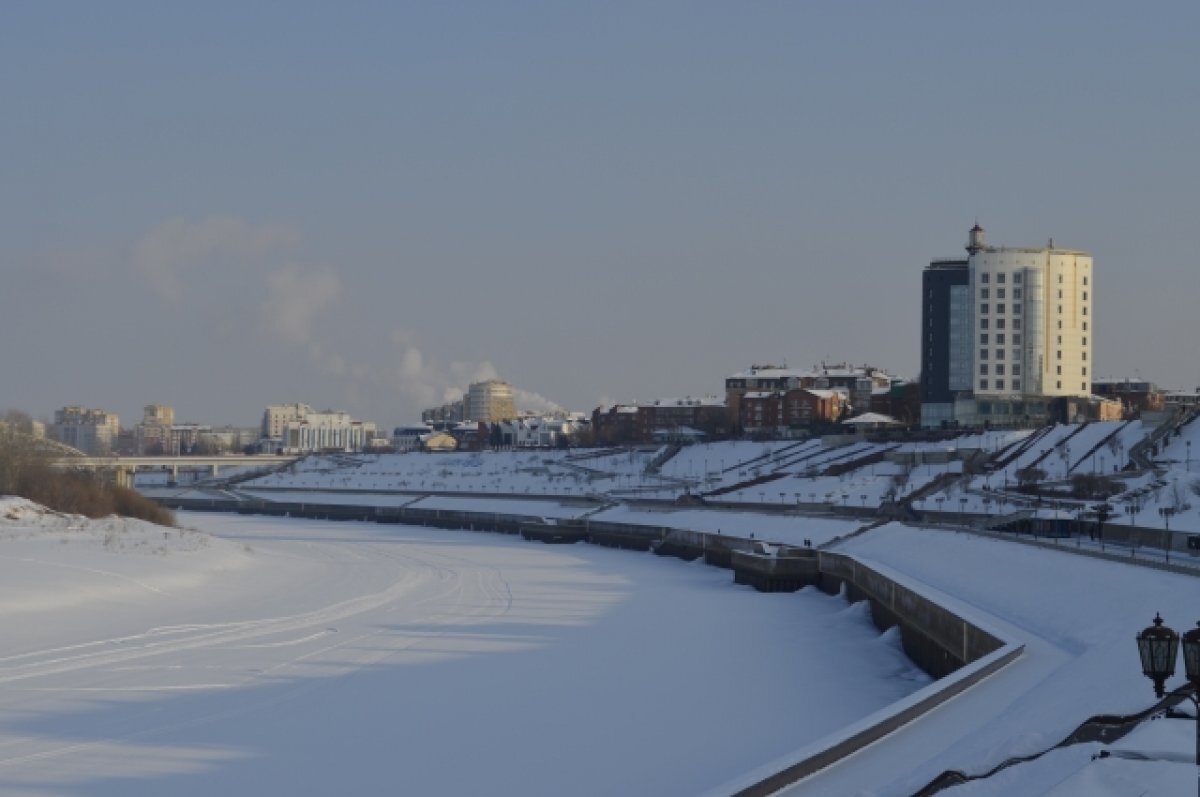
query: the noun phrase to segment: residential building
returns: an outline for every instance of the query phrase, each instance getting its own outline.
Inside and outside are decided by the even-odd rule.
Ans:
[[[848,392],[844,389],[819,389],[796,388],[785,391],[756,391],[743,394],[739,406],[739,425],[743,432],[750,434],[769,434],[775,436],[787,436],[799,430],[816,425],[837,423],[844,415],[849,404]]]
[[[303,403],[293,403],[295,404],[273,405],[267,406],[264,412],[261,427],[261,438],[267,440],[282,440],[284,429],[288,424],[301,419],[313,412],[312,408],[308,405]]]
[[[1098,379],[1092,382],[1092,393],[1097,396],[1120,401],[1124,408],[1124,416],[1129,417],[1136,417],[1143,412],[1161,412],[1166,408],[1167,392],[1159,388],[1155,383],[1139,379]]]
[[[423,410],[421,415],[422,423],[430,424],[443,429],[458,423],[464,420],[465,404],[462,399],[450,402],[437,407]]]
[[[362,452],[368,445],[368,441],[375,436],[375,424],[354,419],[346,412],[326,410],[322,412],[309,412],[301,418],[287,422],[283,428],[280,446],[285,454],[298,454],[316,452]]]
[[[810,369],[790,369],[785,366],[765,365],[753,365],[750,369],[728,376],[725,381],[726,395],[725,401],[730,425],[740,424],[740,404],[745,394],[796,390],[800,388],[821,390],[840,389],[847,393],[848,405],[844,411],[854,414],[869,410],[873,391],[878,388],[889,388],[897,379],[882,370],[869,365],[855,366],[845,363],[833,365],[823,364]]]
[[[158,455],[179,453],[171,447],[171,428],[174,424],[175,413],[171,406],[152,404],[144,407],[143,418],[134,428],[134,452],[139,455]]]
[[[51,433],[55,440],[93,456],[105,456],[112,452],[120,430],[118,416],[101,409],[91,409],[78,406],[68,406],[56,411]]]

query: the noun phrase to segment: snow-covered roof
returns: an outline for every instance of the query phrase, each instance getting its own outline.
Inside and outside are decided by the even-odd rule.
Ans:
[[[844,424],[851,425],[880,424],[895,424],[899,426],[900,422],[890,416],[878,413],[871,413],[869,412],[843,421]]]

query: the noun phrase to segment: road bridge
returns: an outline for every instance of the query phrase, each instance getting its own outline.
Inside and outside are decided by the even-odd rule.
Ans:
[[[128,456],[72,457],[59,459],[52,464],[55,468],[83,470],[113,474],[114,481],[118,486],[132,487],[134,474],[140,471],[168,471],[173,481],[178,479],[179,470],[207,469],[212,477],[218,477],[221,467],[277,467],[296,461],[300,457],[262,454],[258,455],[232,456]]]

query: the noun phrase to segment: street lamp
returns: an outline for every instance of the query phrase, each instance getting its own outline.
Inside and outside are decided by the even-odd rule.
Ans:
[[[1178,650],[1182,643],[1185,674],[1193,689],[1189,692],[1183,693],[1195,706],[1197,714],[1196,737],[1196,762],[1200,766],[1200,623],[1181,637],[1173,629],[1164,626],[1160,615],[1156,614],[1153,624],[1137,635],[1136,640],[1144,674],[1153,681],[1156,696],[1162,698],[1165,693],[1165,681],[1174,675]],[[1198,775],[1198,793],[1200,793],[1200,775]]]
[[[1171,547],[1171,537],[1169,527],[1169,520],[1172,515],[1176,513],[1176,508],[1172,507],[1160,507],[1158,511],[1164,522],[1164,540],[1165,560],[1169,564],[1169,555]]]
[[[1190,455],[1191,441],[1190,439],[1185,442],[1187,455],[1186,464],[1186,468],[1187,472],[1190,472]]]

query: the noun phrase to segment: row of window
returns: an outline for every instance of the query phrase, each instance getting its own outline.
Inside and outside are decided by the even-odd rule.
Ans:
[[[996,379],[994,382],[994,390],[1006,390],[1006,383],[1004,379]],[[1021,390],[1021,382],[1018,378],[1011,380],[1011,390],[1016,391]],[[979,379],[979,390],[989,390],[989,379]]]
[[[989,272],[980,272],[980,279],[983,284],[988,284],[991,276]],[[996,282],[999,284],[1005,284],[1006,280],[1006,273],[1002,272],[996,274]],[[1018,272],[1013,274],[1012,284],[1021,284],[1022,280],[1022,274]]]
[[[994,349],[994,359],[999,360],[1005,360],[1005,350],[1001,349]],[[985,349],[979,349],[979,361],[989,360],[989,350]],[[1012,360],[1020,360],[1020,351],[1015,349],[1012,352]]]
[[[998,363],[993,366],[992,373],[999,376],[1005,375],[1005,366],[1003,363]],[[1021,376],[1021,365],[1018,363],[1013,363],[1009,371],[1012,376]],[[979,369],[980,376],[987,376],[989,373],[989,365],[986,363],[981,363]]]
[[[991,298],[989,287],[982,287],[980,290],[980,299],[985,300]],[[1022,288],[1012,288],[1012,299],[1017,300],[1022,299]],[[996,290],[996,299],[1006,299],[1006,289],[998,287]],[[1061,299],[1061,290],[1060,297]]]
[[[1002,303],[997,303],[995,306],[995,312],[998,314],[1004,314],[1006,311],[1006,305]],[[989,305],[985,303],[980,305],[980,315],[986,315],[989,313]],[[1017,304],[1012,304],[1012,313],[1016,315],[1020,314],[1022,310],[1021,305]]]
[[[1007,336],[1003,333],[995,333],[995,345],[1005,345]],[[1013,333],[1011,337],[1012,346],[1020,346],[1022,342],[1022,337],[1020,333]],[[980,345],[985,346],[989,344],[989,333],[980,333]],[[1059,342],[1061,345],[1061,336],[1059,336]],[[1019,326],[1014,327],[1019,329]]]

